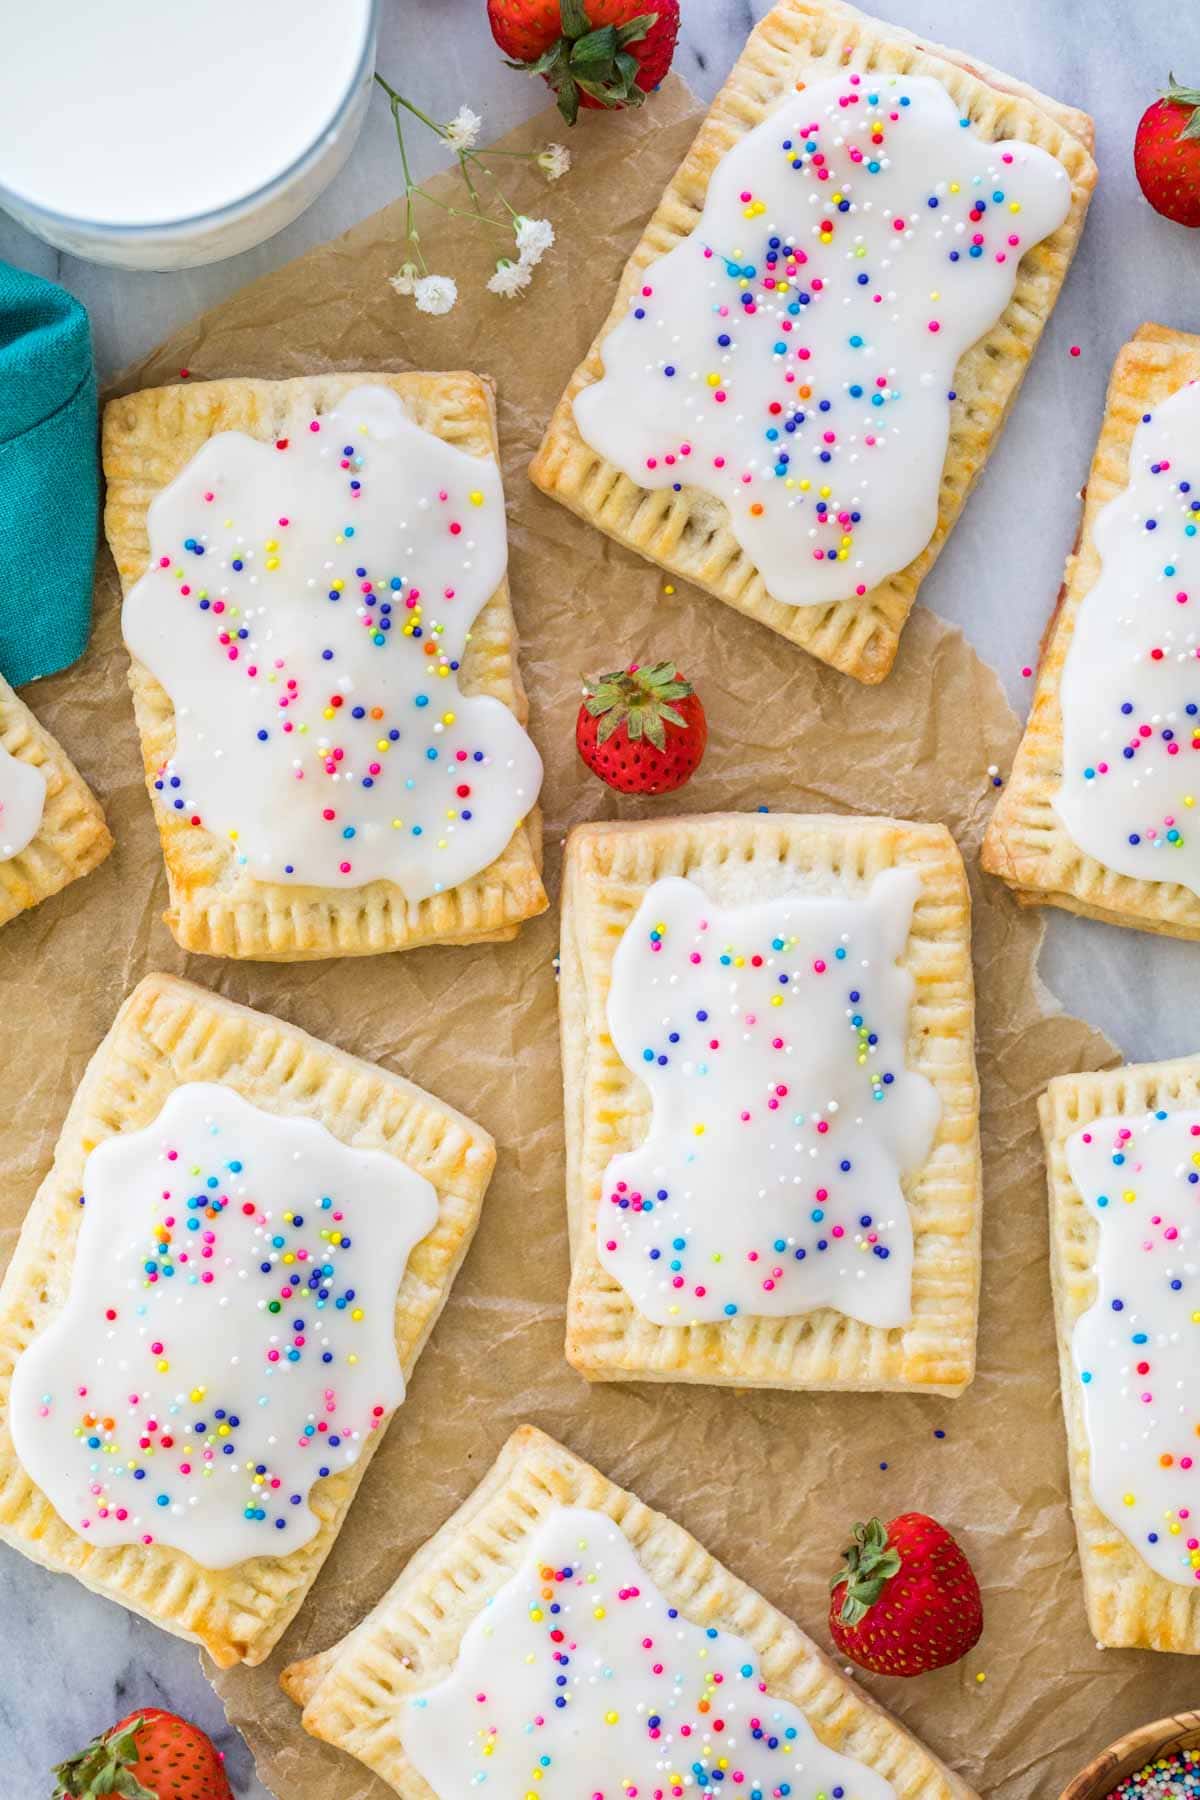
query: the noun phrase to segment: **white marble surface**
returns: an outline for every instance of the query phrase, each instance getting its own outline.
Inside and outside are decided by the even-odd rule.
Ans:
[[[1189,0],[1003,0],[874,0],[876,13],[973,53],[1091,111],[1098,121],[1101,182],[1078,261],[998,452],[950,547],[922,591],[925,603],[962,626],[975,647],[1000,671],[1015,705],[1024,712],[1030,685],[1019,672],[1032,659],[1076,521],[1075,494],[1088,466],[1110,362],[1121,341],[1145,318],[1200,330],[1200,238],[1155,218],[1137,194],[1129,161],[1136,118],[1174,65],[1181,76],[1200,79],[1200,33],[1183,28]],[[0,1549],[0,1728],[6,1791],[33,1798],[49,1791],[48,1765],[133,1703],[170,1703],[217,1731],[221,1716],[191,1650],[83,1590]],[[311,212],[270,243],[223,265],[175,275],[123,275],[61,257],[0,215],[0,256],[66,283],[91,309],[102,370],[111,371],[149,349],[167,330],[249,280],[336,233],[395,196],[398,170],[386,109],[377,98],[352,161]],[[1052,915],[1042,967],[1046,981],[1067,1005],[1109,1030],[1132,1059],[1180,1054],[1200,1044],[1200,950]],[[464,101],[486,112],[488,135],[497,135],[545,102],[541,86],[502,68],[485,26],[483,0],[384,0],[379,67],[435,115],[446,118]],[[712,97],[763,0],[684,0],[684,25],[676,66],[703,97]],[[225,1735],[238,1796],[263,1800],[243,1748]],[[413,133],[418,171],[435,166],[434,146]]]

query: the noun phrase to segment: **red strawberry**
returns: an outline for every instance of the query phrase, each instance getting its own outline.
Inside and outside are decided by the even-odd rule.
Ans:
[[[635,664],[586,685],[576,724],[576,744],[583,762],[609,786],[624,793],[653,794],[675,790],[688,780],[701,761],[707,741],[707,724],[702,703],[671,661],[643,668]]]
[[[853,1528],[853,1542],[844,1553],[845,1565],[833,1579],[829,1623],[835,1645],[858,1666],[883,1675],[912,1676],[956,1662],[978,1642],[983,1626],[982,1602],[977,1580],[963,1551],[945,1528],[924,1514],[908,1513],[891,1520],[886,1528],[877,1518]]]
[[[125,1717],[81,1752],[59,1765],[54,1772],[57,1779],[53,1800],[99,1800],[99,1796],[119,1796],[126,1800],[234,1800],[220,1757],[206,1735],[192,1723],[157,1708],[144,1708]]]
[[[1166,94],[1146,109],[1139,123],[1134,142],[1134,170],[1145,198],[1158,213],[1187,227],[1200,227],[1200,90],[1177,86],[1172,74]]]
[[[495,41],[506,54],[509,66],[542,75],[557,94],[559,108],[569,123],[574,123],[579,107],[625,108],[642,105],[644,93],[658,86],[670,67],[679,27],[679,0],[649,0],[652,11],[640,0],[488,0],[488,17]]]

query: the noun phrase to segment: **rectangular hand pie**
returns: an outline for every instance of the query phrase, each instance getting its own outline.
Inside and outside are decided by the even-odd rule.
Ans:
[[[681,1791],[845,1795],[847,1800],[971,1800],[971,1790],[840,1672],[800,1629],[713,1559],[688,1533],[530,1425],[515,1431],[479,1487],[413,1559],[373,1612],[339,1644],[284,1671],[281,1685],[303,1710],[304,1729],[359,1759],[406,1800],[458,1795],[484,1781],[499,1792],[559,1791],[564,1775],[572,1792]]]
[[[296,1612],[324,1561],[470,1244],[494,1161],[494,1144],[480,1128],[397,1075],[353,1058],[291,1026],[166,975],[149,975],[130,995],[85,1073],[0,1290],[0,1536],[24,1554],[203,1646],[220,1666],[262,1662]]]
[[[567,1359],[590,1379],[678,1381],[769,1387],[959,1392],[973,1379],[980,1272],[980,1164],[968,886],[959,853],[944,826],[833,816],[720,815],[577,827],[568,840],[563,896],[560,992],[572,1269],[567,1328]]]
[[[1057,1077],[1039,1102],[1048,1168],[1052,1273],[1072,1500],[1089,1626],[1100,1645],[1200,1654],[1200,1416],[1195,1401],[1200,1350],[1200,1283],[1194,1250],[1200,1191],[1200,1058]]]
[[[0,676],[0,926],[99,866],[113,846],[101,807],[64,751],[9,685]]]
[[[610,315],[560,401],[530,472],[535,484],[614,538],[865,683],[886,677],[914,599],[986,462],[1069,269],[1096,177],[1090,118],[973,59],[866,16],[840,0],[779,0],[754,30],[624,270]]]
[[[1200,835],[1194,810],[1200,790],[1200,666],[1196,659],[1196,617],[1200,606],[1200,337],[1147,324],[1122,349],[1113,368],[1102,427],[1087,482],[1080,534],[1045,638],[1032,709],[1010,778],[984,837],[983,866],[1006,881],[1023,903],[1047,903],[1106,922],[1186,938],[1200,938]]]
[[[542,764],[523,727],[527,713],[506,575],[506,531],[491,388],[472,373],[329,376],[272,382],[240,378],[146,391],[113,401],[104,413],[105,525],[125,596],[123,622],[146,775],[167,863],[170,930],[186,950],[285,962],[504,938],[544,908],[537,799]]]

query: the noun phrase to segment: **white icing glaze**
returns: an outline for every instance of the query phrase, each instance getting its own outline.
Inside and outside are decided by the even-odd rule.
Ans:
[[[942,1110],[928,1079],[904,1067],[914,982],[896,962],[906,947],[920,882],[915,870],[879,873],[865,899],[796,894],[729,907],[716,906],[693,881],[669,877],[652,885],[617,948],[607,1009],[617,1053],[650,1089],[654,1112],[643,1144],[612,1159],[605,1173],[596,1224],[598,1256],[643,1314],[661,1325],[723,1320],[738,1314],[791,1316],[825,1305],[872,1325],[897,1326],[911,1317],[912,1229],[900,1178],[926,1162]]]
[[[15,758],[0,744],[0,862],[11,860],[30,844],[41,826],[46,796],[46,780],[42,769],[22,759]]]
[[[400,1702],[399,1733],[405,1752],[439,1800],[472,1800],[481,1788],[493,1800],[581,1800],[670,1800],[685,1793],[726,1792],[750,1800],[788,1794],[794,1800],[894,1800],[893,1785],[868,1767],[821,1744],[799,1708],[766,1692],[755,1651],[746,1639],[716,1627],[703,1628],[678,1614],[647,1573],[620,1527],[603,1512],[557,1506],[540,1521],[519,1569],[467,1626],[453,1671],[433,1688]]]
[[[932,77],[849,73],[826,78],[791,96],[722,158],[709,183],[703,215],[685,242],[646,269],[625,317],[603,342],[604,376],[573,401],[578,430],[601,455],[646,487],[697,486],[726,502],[734,534],[776,600],[795,605],[821,604],[861,595],[921,553],[935,530],[955,368],[962,354],[997,321],[1011,298],[1021,256],[1066,219],[1072,192],[1063,167],[1035,145],[984,142],[966,125],[946,89]]]
[[[1062,678],[1063,779],[1053,804],[1075,844],[1114,871],[1150,880],[1177,881],[1200,894],[1200,829],[1193,829],[1200,790],[1200,629],[1200,384],[1189,384],[1144,416],[1130,444],[1128,487],[1105,506],[1094,523],[1094,543],[1102,564],[1100,575],[1079,608]]]
[[[319,1526],[307,1498],[318,1476],[352,1466],[404,1397],[404,1382],[393,1338],[396,1297],[410,1252],[437,1221],[436,1192],[426,1180],[385,1152],[347,1148],[317,1121],[266,1114],[226,1087],[197,1082],[174,1090],[152,1126],[104,1140],[85,1164],[85,1208],[67,1302],[16,1363],[11,1390],[11,1428],[18,1459],[67,1524],[98,1545],[161,1541],[185,1552],[206,1568],[223,1568],[258,1554],[283,1555],[307,1544]]]
[[[1173,1582],[1192,1587],[1200,1580],[1200,1110],[1151,1113],[1132,1120],[1105,1116],[1075,1133],[1066,1145],[1070,1174],[1099,1232],[1095,1301],[1076,1323],[1071,1346],[1088,1440],[1090,1487],[1097,1505],[1155,1572]]]
[[[414,902],[457,885],[493,862],[536,799],[542,776],[538,753],[512,713],[495,697],[460,695],[456,671],[475,618],[504,575],[507,553],[503,494],[498,469],[419,428],[389,389],[354,389],[331,414],[290,427],[282,449],[235,432],[212,437],[150,508],[151,567],[126,598],[122,623],[129,647],[167,689],[176,709],[177,757],[159,773],[160,802],[233,841],[240,861],[256,879],[356,888],[377,878],[390,879]]]

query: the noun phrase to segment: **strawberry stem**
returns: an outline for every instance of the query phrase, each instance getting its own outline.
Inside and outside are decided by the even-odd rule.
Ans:
[[[132,1769],[140,1754],[135,1738],[146,1722],[141,1716],[133,1719],[117,1734],[100,1737],[74,1756],[54,1768],[56,1783],[53,1800],[92,1800],[99,1796],[117,1796],[121,1800],[156,1800],[156,1795],[133,1776]]]
[[[686,720],[671,702],[689,696],[693,691],[691,684],[680,677],[674,662],[665,661],[648,667],[636,665],[604,675],[599,680],[586,682],[583,703],[588,713],[600,721],[596,740],[603,745],[622,724],[631,742],[646,738],[659,752],[665,748],[665,725],[684,728]]]
[[[576,122],[581,91],[606,108],[640,106],[645,96],[636,81],[640,66],[627,47],[646,38],[658,20],[657,12],[639,14],[619,27],[607,25],[592,29],[583,0],[558,0],[562,34],[536,59],[524,62],[507,59],[509,67],[545,76],[556,94],[560,112],[570,125]]]
[[[839,1615],[844,1624],[858,1625],[881,1594],[887,1581],[900,1570],[902,1563],[898,1550],[888,1544],[886,1529],[877,1517],[864,1524],[860,1522],[853,1527],[853,1542],[843,1552],[844,1565],[831,1580],[831,1591],[845,1582],[846,1589]]]
[[[1189,108],[1189,119],[1178,134],[1179,141],[1200,139],[1200,90],[1178,85],[1172,72],[1169,76],[1169,84],[1164,96],[1167,102]]]

